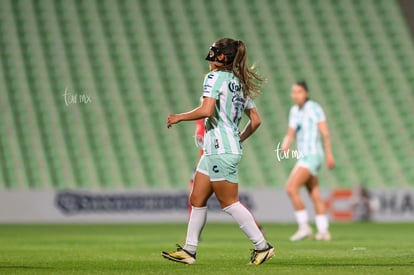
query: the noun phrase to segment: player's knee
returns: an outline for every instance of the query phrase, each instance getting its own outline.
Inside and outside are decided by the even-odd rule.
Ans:
[[[206,206],[206,200],[198,196],[192,194],[189,199],[189,202],[192,206],[197,207],[202,207]]]
[[[298,191],[296,187],[291,185],[287,185],[285,189],[288,195],[290,196],[294,196],[298,194]]]

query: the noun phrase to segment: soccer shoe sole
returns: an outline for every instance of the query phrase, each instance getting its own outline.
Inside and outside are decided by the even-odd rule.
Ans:
[[[191,257],[184,259],[178,259],[168,254],[170,253],[163,251],[161,254],[164,258],[169,260],[172,261],[184,264],[188,264],[189,265],[194,264],[196,260],[195,259]]]
[[[275,257],[275,249],[273,246],[272,248],[268,250],[266,255],[260,262],[256,264],[256,263],[249,262],[249,265],[258,265],[262,264],[267,261],[271,259],[274,255]]]

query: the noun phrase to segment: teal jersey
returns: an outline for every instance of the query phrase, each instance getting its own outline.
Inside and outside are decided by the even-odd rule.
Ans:
[[[206,118],[205,122],[204,151],[206,155],[225,154],[242,154],[242,149],[240,139],[240,133],[239,126],[244,110],[256,107],[252,99],[243,97],[242,86],[238,78],[231,72],[216,71],[207,74],[204,80],[203,97],[208,97],[216,99],[215,112],[211,117]]]
[[[296,105],[291,108],[289,116],[289,128],[295,129],[297,140],[297,146],[299,151],[304,155],[308,155],[313,154],[322,155],[324,154],[321,139],[321,135],[318,127],[318,123],[326,120],[324,112],[320,105],[314,101],[308,100],[301,109]]]

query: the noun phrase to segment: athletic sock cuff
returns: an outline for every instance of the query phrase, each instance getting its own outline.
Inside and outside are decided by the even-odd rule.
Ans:
[[[240,201],[238,201],[222,209],[223,211],[227,212],[233,208],[239,205],[241,205]]]
[[[191,206],[193,210],[207,210],[207,206],[201,207],[199,207]]]

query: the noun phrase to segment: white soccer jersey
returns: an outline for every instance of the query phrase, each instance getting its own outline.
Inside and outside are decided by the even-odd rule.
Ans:
[[[243,98],[242,88],[238,78],[231,72],[218,71],[207,74],[204,80],[203,96],[216,99],[215,114],[205,120],[204,151],[206,155],[223,154],[242,154],[242,149],[240,141],[240,133],[239,126],[243,113],[245,109],[251,109],[256,107],[252,99],[248,98]]]
[[[314,154],[324,155],[321,139],[321,135],[318,127],[318,123],[326,120],[325,114],[323,110],[319,104],[313,101],[308,100],[301,109],[296,105],[291,108],[289,116],[289,127],[294,129],[296,133],[298,150],[304,155]]]

